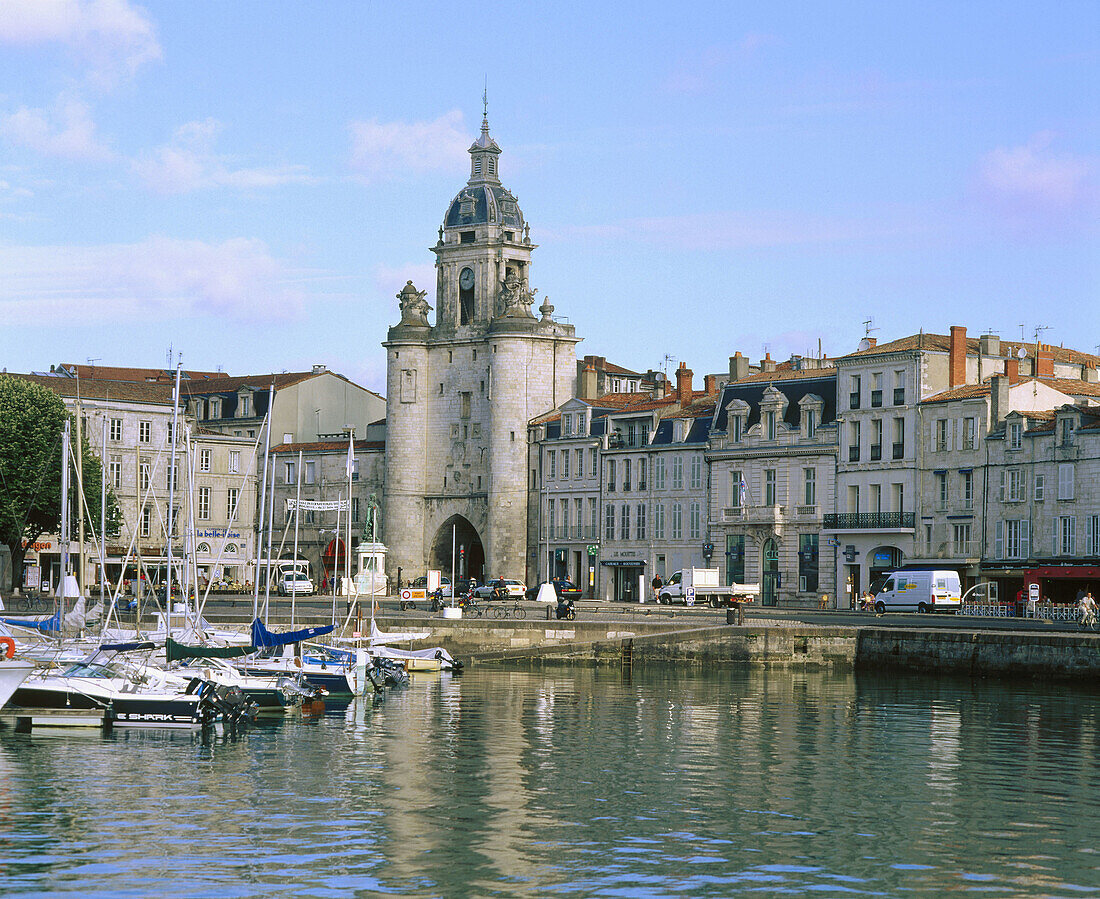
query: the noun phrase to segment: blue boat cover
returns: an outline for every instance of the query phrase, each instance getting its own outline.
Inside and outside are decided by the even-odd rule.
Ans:
[[[42,620],[23,620],[5,617],[0,619],[6,624],[38,630],[45,633],[60,632],[60,613],[58,612],[49,618]]]
[[[251,627],[252,643],[257,648],[279,646],[297,642],[330,633],[335,629],[333,625],[306,628],[290,632],[280,633],[270,632],[258,617],[252,623]]]
[[[142,650],[143,651],[156,649],[156,644],[150,641],[140,641],[138,642],[130,642],[110,644],[104,644],[100,646],[100,650],[107,651],[125,652]]]

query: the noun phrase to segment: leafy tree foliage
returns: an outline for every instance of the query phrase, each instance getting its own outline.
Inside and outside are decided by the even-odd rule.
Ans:
[[[61,446],[65,418],[72,420],[72,434],[75,442],[75,421],[67,411],[61,398],[45,387],[16,377],[0,374],[0,541],[11,551],[13,586],[22,585],[25,546],[36,541],[44,534],[58,534],[61,517]],[[85,434],[82,451],[84,495],[88,508],[84,519],[87,533],[98,533],[101,501],[107,502],[108,535],[117,534],[121,518],[116,499],[109,487],[105,497],[101,495],[101,463],[92,451]],[[77,532],[78,489],[74,473],[68,498],[73,538]]]

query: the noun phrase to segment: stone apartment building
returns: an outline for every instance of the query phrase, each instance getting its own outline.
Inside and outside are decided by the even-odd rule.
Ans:
[[[828,594],[832,608],[836,597],[834,547],[822,542],[821,533],[826,510],[832,510],[837,457],[837,369],[819,359],[797,359],[780,371],[767,359],[762,372],[745,375],[746,363],[740,356],[731,358],[730,380],[719,395],[706,455],[710,471],[710,532],[717,547],[725,583],[760,583],[762,606],[818,607],[821,594]]]
[[[1100,358],[1061,347],[1001,340],[994,334],[968,339],[965,327],[951,326],[950,335],[920,333],[881,345],[868,338],[857,352],[834,359],[837,369],[839,447],[835,512],[825,515],[824,534],[840,542],[837,583],[850,594],[864,591],[883,574],[906,561],[926,555],[926,530],[918,525],[923,491],[924,453],[940,439],[921,404],[925,399],[970,385],[980,385],[999,373],[1013,383],[1027,376],[1056,387],[1064,381],[1095,383]]]
[[[135,577],[140,567],[151,578],[162,577],[167,557],[169,522],[176,521],[172,549],[174,559],[181,559],[194,547],[195,572],[201,577],[246,580],[253,576],[256,500],[255,441],[202,431],[180,408],[175,454],[177,481],[171,513],[169,506],[169,473],[172,457],[173,383],[167,379],[108,380],[102,376],[114,370],[100,367],[99,376],[86,380],[59,374],[22,376],[57,393],[70,411],[81,416],[85,437],[102,462],[107,483],[116,496],[122,520],[119,534],[106,542],[107,575],[115,582],[125,566],[126,577]],[[60,551],[57,535],[44,536],[28,554],[26,564],[38,564],[44,580],[56,585],[60,572]],[[98,583],[98,553],[93,536],[86,536],[84,582]],[[86,485],[86,490],[98,490],[100,485]],[[118,369],[132,375],[133,369]]]
[[[318,589],[324,579],[343,569],[350,511],[352,565],[357,564],[353,554],[359,542],[368,538],[371,525],[376,530],[372,540],[385,540],[381,510],[384,481],[385,441],[378,439],[354,440],[350,503],[348,510],[348,439],[339,440],[279,444],[271,450],[274,511],[271,556],[272,560],[293,559],[296,539],[298,559],[309,563],[309,572]],[[304,504],[325,503],[326,509],[299,509],[296,519],[290,500],[302,500]],[[424,572],[405,570],[402,579],[407,580]]]
[[[663,577],[681,567],[704,565],[707,538],[705,443],[713,415],[716,381],[708,377],[702,392],[692,390],[692,371],[680,365],[675,389],[667,391],[656,384],[650,391],[605,394],[592,401],[574,397],[555,410],[532,421],[530,439],[536,450],[530,471],[531,495],[530,506],[531,540],[538,539],[537,563],[527,574],[530,583],[546,579],[547,573],[576,581],[590,596],[636,602],[655,573]]]

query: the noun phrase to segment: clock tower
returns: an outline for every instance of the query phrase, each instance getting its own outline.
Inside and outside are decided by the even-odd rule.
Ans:
[[[413,577],[432,567],[451,572],[453,555],[457,576],[525,578],[534,570],[533,547],[528,548],[528,422],[573,395],[576,375],[575,331],[572,325],[555,321],[548,299],[538,308],[539,318],[530,309],[538,291],[529,288],[533,243],[517,198],[501,183],[498,172],[501,149],[490,134],[486,114],[477,140],[470,146],[470,179],[449,204],[432,251],[436,257],[435,323],[430,323],[426,294],[408,282],[398,295],[402,321],[389,330],[387,342],[387,418],[384,540],[388,547],[388,565]]]

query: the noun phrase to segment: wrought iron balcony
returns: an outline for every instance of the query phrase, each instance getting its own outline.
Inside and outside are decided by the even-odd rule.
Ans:
[[[824,516],[823,528],[827,530],[913,530],[915,526],[915,512],[869,512],[867,513],[831,513]]]

